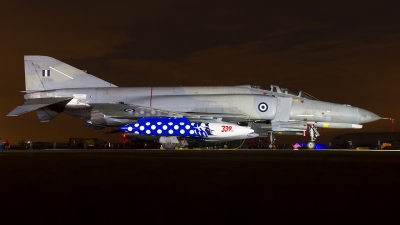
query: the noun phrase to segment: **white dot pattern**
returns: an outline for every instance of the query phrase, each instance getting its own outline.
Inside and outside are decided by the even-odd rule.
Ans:
[[[197,137],[206,138],[210,135],[213,135],[208,123],[196,123],[190,122],[186,117],[180,118],[170,118],[156,117],[152,118],[146,118],[138,119],[136,124],[128,124],[119,128],[125,132],[128,132],[136,134],[155,136],[167,136],[190,137]]]

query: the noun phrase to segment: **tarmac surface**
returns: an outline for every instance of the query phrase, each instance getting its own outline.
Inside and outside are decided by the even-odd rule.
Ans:
[[[0,224],[41,224],[45,223],[60,224],[166,224],[267,224],[338,224],[342,223],[397,224],[400,205],[400,151],[381,151],[301,150],[297,151],[283,150],[205,150],[199,151],[123,150],[32,150],[12,151],[0,151]]]

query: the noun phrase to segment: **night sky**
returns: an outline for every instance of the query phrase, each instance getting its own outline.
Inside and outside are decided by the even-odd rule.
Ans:
[[[302,90],[324,101],[348,104],[369,110],[383,117],[400,118],[400,107],[398,103],[398,92],[400,69],[400,15],[397,1],[319,1],[225,1],[183,1],[175,0],[117,1],[64,1],[36,0],[32,1],[4,1],[0,8],[0,37],[1,81],[0,136],[14,144],[22,140],[67,142],[69,137],[94,137],[109,141],[121,141],[121,134],[104,135],[109,129],[98,131],[81,127],[84,121],[61,114],[49,123],[40,123],[34,111],[14,118],[5,116],[24,101],[21,91],[25,90],[23,55],[48,55],[119,86],[129,87],[152,86],[183,86],[263,84],[275,84]],[[377,132],[390,131],[390,121],[379,121],[364,125],[362,130],[322,130],[319,142],[328,141],[338,134],[353,132]],[[297,137],[300,142],[309,138]],[[280,144],[286,138],[277,140]]]

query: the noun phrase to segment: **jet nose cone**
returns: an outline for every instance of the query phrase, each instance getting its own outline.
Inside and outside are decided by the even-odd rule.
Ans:
[[[371,122],[381,119],[381,117],[370,111],[359,108],[358,109],[358,122],[359,124]]]

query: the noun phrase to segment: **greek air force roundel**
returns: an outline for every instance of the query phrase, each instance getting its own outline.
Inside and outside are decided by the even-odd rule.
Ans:
[[[266,103],[262,102],[258,105],[258,107],[259,111],[264,112],[266,112],[268,109],[268,105]]]
[[[128,113],[132,113],[131,114],[135,112],[135,110],[130,108],[124,109],[124,111]]]

